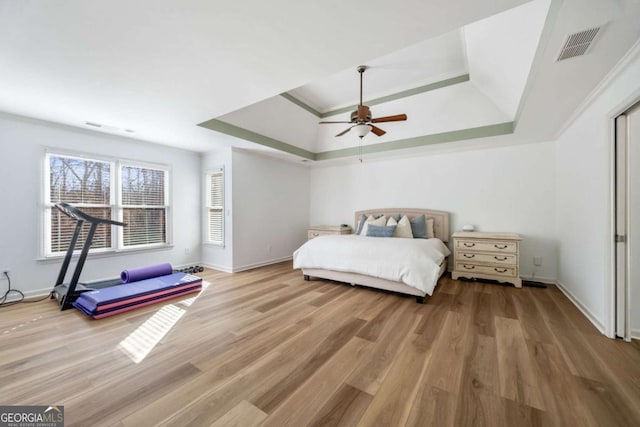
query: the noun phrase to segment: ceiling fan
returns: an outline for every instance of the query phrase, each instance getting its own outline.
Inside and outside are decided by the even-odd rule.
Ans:
[[[375,123],[401,121],[407,120],[407,115],[403,114],[373,118],[369,106],[363,105],[362,96],[362,90],[363,74],[367,67],[362,65],[357,68],[357,70],[360,74],[360,101],[356,111],[351,112],[350,121],[321,121],[320,124],[338,124],[336,123],[353,124],[349,128],[337,134],[336,137],[342,136],[353,129],[357,136],[361,139],[371,131],[378,136],[383,136],[386,132],[372,123]]]

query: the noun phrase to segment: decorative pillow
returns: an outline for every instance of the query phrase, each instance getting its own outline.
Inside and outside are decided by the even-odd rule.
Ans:
[[[372,222],[375,218],[371,215],[367,217],[366,218],[363,214],[364,220],[364,222],[363,223],[361,219],[361,223],[359,226],[359,230],[358,234],[361,235],[366,235],[366,229],[365,227],[368,222]]]
[[[434,219],[432,218],[430,218],[426,220],[426,230],[427,238],[433,238],[435,237],[434,228]]]
[[[356,234],[360,235],[363,227],[366,221],[367,221],[367,217],[363,214],[364,215],[361,215],[359,220],[357,229]]]
[[[412,232],[413,238],[427,238],[426,222],[426,218],[424,214],[413,217],[415,218],[410,219],[410,225]]]
[[[397,227],[394,234],[394,237],[403,238],[413,238],[413,236],[411,228],[411,224],[409,219],[405,214],[400,220],[397,224]],[[388,222],[387,225],[391,225]]]
[[[397,227],[395,225],[387,226],[381,226],[369,224],[367,230],[367,236],[372,237],[392,237]]]
[[[361,235],[366,236],[368,235],[367,230],[369,225],[384,226],[386,225],[386,217],[382,216],[376,219],[373,218],[373,216],[369,216],[369,217],[365,223],[361,231]]]
[[[389,217],[388,222],[387,220],[386,226],[393,226],[391,225],[397,226],[398,224],[397,220],[393,217]]]

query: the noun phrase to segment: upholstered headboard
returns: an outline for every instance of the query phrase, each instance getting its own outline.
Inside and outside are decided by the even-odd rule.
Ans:
[[[357,229],[361,215],[384,215],[388,217],[399,214],[406,215],[411,219],[415,216],[423,214],[425,215],[427,219],[432,218],[434,219],[434,231],[435,237],[445,242],[449,242],[449,213],[444,211],[409,208],[384,208],[382,209],[374,209],[359,211],[355,212],[355,226],[354,231],[357,231]]]

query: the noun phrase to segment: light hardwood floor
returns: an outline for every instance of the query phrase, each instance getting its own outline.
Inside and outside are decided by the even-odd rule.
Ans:
[[[74,310],[60,312],[51,300],[0,309],[0,404],[64,404],[67,426],[186,426],[302,426],[306,425],[421,426],[481,425],[494,426],[640,426],[640,346],[604,338],[556,288],[530,289],[442,279],[433,297],[421,306],[408,297],[318,280],[307,282],[287,262],[232,275],[207,270],[202,276],[211,284],[195,299],[174,300],[103,320],[91,320]]]

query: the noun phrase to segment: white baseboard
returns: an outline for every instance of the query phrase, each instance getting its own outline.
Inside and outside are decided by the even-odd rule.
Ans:
[[[556,285],[571,302],[578,308],[597,329],[604,335],[606,335],[604,325],[584,304],[560,282],[556,280]]]
[[[632,329],[631,332],[631,338],[635,340],[640,340],[640,329]]]
[[[541,276],[529,276],[521,275],[521,279],[523,280],[534,281],[543,283],[556,285],[558,281],[554,278]]]
[[[213,264],[201,263],[202,266],[216,270],[228,273],[235,273],[261,267],[278,263],[285,261],[291,260],[293,256],[285,256],[287,257],[278,258],[245,265],[232,268],[225,266],[217,265]]]
[[[285,257],[279,258],[260,262],[256,263],[249,264],[242,266],[234,267],[232,272],[239,272],[256,268],[273,264],[279,263],[285,261],[291,260],[293,256],[287,256]]]
[[[201,263],[202,266],[211,269],[221,271],[227,273],[233,273],[233,270],[225,266],[215,264]]]

